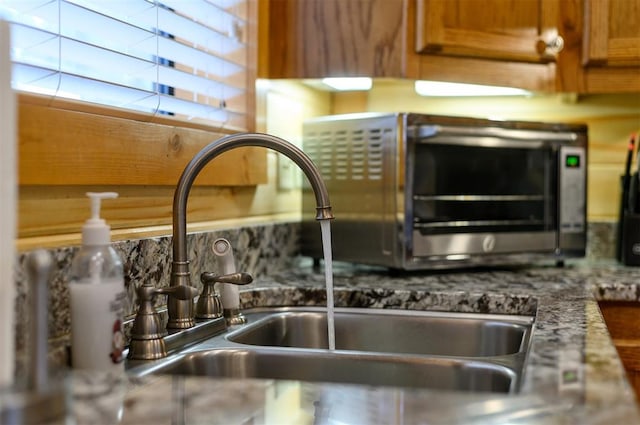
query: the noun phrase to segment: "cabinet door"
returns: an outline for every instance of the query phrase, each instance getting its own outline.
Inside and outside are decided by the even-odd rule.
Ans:
[[[606,65],[611,66],[625,66],[640,65],[640,0],[585,0],[584,13],[583,64],[590,66]]]
[[[405,59],[405,18],[406,0],[270,0],[266,20],[269,26],[268,39],[260,41],[260,49],[267,52],[268,58],[260,58],[267,63],[259,72],[261,77],[272,78],[313,78],[337,76],[405,77],[404,63]]]
[[[559,50],[562,46],[557,34],[556,26],[558,6],[557,0],[417,0],[416,49],[418,53],[425,53],[516,61],[542,63],[554,61]]]
[[[557,73],[557,87],[559,91],[583,93],[637,93],[640,89],[640,0],[583,0],[579,2],[569,1],[560,2],[560,33],[565,41],[565,48],[558,58]]]

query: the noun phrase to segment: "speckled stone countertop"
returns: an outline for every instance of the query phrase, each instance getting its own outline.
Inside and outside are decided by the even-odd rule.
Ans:
[[[308,423],[377,424],[455,423],[474,424],[521,423],[534,424],[566,423],[595,424],[640,423],[640,412],[598,308],[597,300],[640,301],[640,269],[619,266],[611,262],[594,263],[574,262],[562,268],[541,265],[522,268],[393,274],[381,269],[340,265],[334,269],[335,305],[341,306],[536,315],[535,328],[522,387],[518,394],[469,393],[268,380],[235,380],[169,376],[125,377],[114,378],[93,373],[71,373],[68,380],[68,394],[72,395],[69,414],[79,423],[109,423],[262,424]],[[303,262],[300,268],[258,281],[241,294],[243,307],[287,305],[325,305],[324,275]],[[568,381],[566,371],[574,378]]]

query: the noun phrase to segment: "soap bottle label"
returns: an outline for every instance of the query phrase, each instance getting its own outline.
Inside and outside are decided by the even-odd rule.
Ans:
[[[123,369],[123,352],[125,344],[122,326],[123,312],[123,305],[126,297],[121,279],[105,279],[99,284],[92,284],[85,280],[74,281],[70,282],[72,322],[72,361],[74,368],[100,370]]]
[[[116,297],[110,304],[110,311],[116,318],[112,325],[111,351],[110,356],[112,363],[116,364],[121,362],[124,360],[123,353],[125,346],[125,340],[122,323],[124,301],[126,297],[125,292],[121,292],[116,295]]]

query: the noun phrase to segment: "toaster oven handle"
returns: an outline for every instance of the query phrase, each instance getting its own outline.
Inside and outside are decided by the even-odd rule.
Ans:
[[[436,125],[422,125],[417,127],[415,134],[419,142],[429,138],[429,143],[439,143],[482,146],[487,147],[509,147],[538,148],[552,142],[572,143],[578,141],[578,134],[574,132],[561,132],[491,127],[460,127]]]

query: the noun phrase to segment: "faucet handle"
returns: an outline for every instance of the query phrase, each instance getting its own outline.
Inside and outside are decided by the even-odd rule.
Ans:
[[[242,272],[233,273],[224,275],[217,275],[211,272],[203,272],[201,275],[201,280],[203,284],[213,284],[218,282],[239,285],[243,285],[250,284],[253,280],[252,276],[248,273]]]
[[[154,287],[151,282],[146,282],[138,288],[138,299],[141,306],[147,301],[151,301],[158,294],[169,295],[181,300],[188,300],[193,298],[198,295],[198,290],[194,287],[186,285],[179,285],[170,287],[158,288]]]
[[[135,360],[150,360],[162,358],[168,356],[163,338],[167,333],[162,325],[161,320],[153,305],[153,300],[157,294],[162,294],[169,295],[182,300],[188,300],[194,297],[198,294],[197,288],[185,285],[181,285],[165,288],[156,288],[150,281],[146,281],[138,290],[138,296],[139,306],[131,332],[131,339],[128,357]]]
[[[239,285],[245,285],[250,283],[254,280],[251,275],[247,273],[241,272],[222,275],[217,275],[211,272],[203,272],[200,277],[203,284],[203,290],[196,304],[196,318],[203,319],[211,319],[218,318],[223,316],[223,306],[220,297],[214,290],[214,284],[218,282]]]

